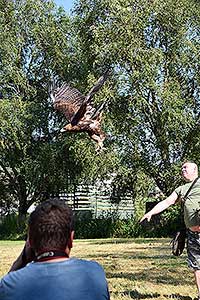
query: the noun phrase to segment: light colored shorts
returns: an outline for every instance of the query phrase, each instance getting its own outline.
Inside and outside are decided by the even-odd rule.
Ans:
[[[187,246],[188,262],[188,266],[194,270],[200,270],[200,232],[193,232],[189,230],[187,230]]]

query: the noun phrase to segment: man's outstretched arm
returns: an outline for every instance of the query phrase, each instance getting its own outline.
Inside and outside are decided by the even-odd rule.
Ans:
[[[176,192],[173,192],[171,195],[164,200],[160,202],[156,205],[155,206],[152,210],[148,212],[141,218],[140,222],[144,221],[146,218],[148,222],[150,221],[152,216],[158,214],[166,209],[170,206],[174,204],[175,204],[176,200],[177,200],[178,196]]]

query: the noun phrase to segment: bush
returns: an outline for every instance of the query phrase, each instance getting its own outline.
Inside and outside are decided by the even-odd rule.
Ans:
[[[142,226],[136,218],[130,217],[126,219],[120,219],[116,212],[103,214],[97,218],[92,215],[91,211],[80,212],[76,212],[75,223],[75,238],[80,239],[107,238],[124,238],[149,237],[147,238],[156,237],[167,237],[172,236],[174,232],[180,228],[180,208],[173,208],[168,210],[159,216],[155,223],[154,216],[150,223],[146,222]],[[3,217],[0,223],[0,239],[24,239],[26,232],[26,226],[23,227],[23,231],[19,229],[18,220],[18,216],[13,214]]]
[[[76,238],[80,239],[85,238],[87,239],[92,238],[104,238],[109,237],[113,235],[113,220],[111,215],[103,215],[98,218],[93,218],[93,216],[91,215],[83,216],[85,217],[76,216],[75,221],[75,234]]]
[[[19,220],[18,215],[14,214],[10,214],[10,215],[3,216],[0,221],[0,239],[15,239],[13,240],[20,239],[24,239],[24,238],[26,234],[26,226],[23,227],[23,230],[19,230]]]
[[[108,214],[103,214],[97,218],[94,218],[91,214],[83,217],[77,215],[75,221],[75,237],[79,239],[87,238],[85,239],[94,238],[109,238],[114,237],[118,238],[139,237],[139,227],[140,229],[139,223],[132,218],[121,220],[116,213],[106,213]]]

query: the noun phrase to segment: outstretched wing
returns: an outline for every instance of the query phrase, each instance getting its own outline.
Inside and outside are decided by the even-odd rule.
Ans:
[[[111,70],[107,70],[98,80],[92,89],[91,89],[86,97],[80,93],[77,89],[71,87],[65,83],[61,86],[61,88],[56,91],[54,97],[53,95],[54,101],[54,109],[55,109],[64,113],[67,119],[71,122],[72,126],[76,125],[82,117],[89,118],[93,118],[94,120],[94,113],[96,118],[96,111],[93,107],[91,103],[91,100],[94,95],[102,86],[106,80]]]
[[[94,120],[98,118],[103,108],[105,103],[101,104],[97,109],[94,108],[91,102],[91,100],[95,94],[96,93],[97,93],[107,79],[111,72],[111,71],[109,68],[98,80],[94,86],[91,89],[85,98],[84,102],[83,104],[87,103],[85,113],[85,118],[89,118]]]
[[[54,103],[53,105],[55,110],[57,110],[63,113],[68,120],[68,121],[72,122],[75,117],[76,120],[76,124],[80,118],[84,115],[86,109],[85,96],[80,93],[77,89],[73,88],[65,83],[59,89],[55,91],[54,98]]]
[[[89,92],[86,97],[86,101],[92,100],[91,99],[98,90],[99,92],[99,90],[103,85],[104,83],[107,79],[111,72],[109,68],[98,80],[96,83]]]

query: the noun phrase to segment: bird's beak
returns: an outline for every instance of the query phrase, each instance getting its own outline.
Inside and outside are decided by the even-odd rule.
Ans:
[[[66,131],[63,127],[60,131],[62,133]]]

